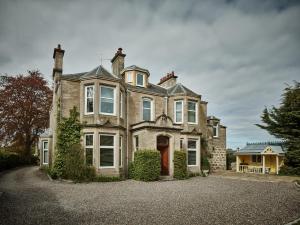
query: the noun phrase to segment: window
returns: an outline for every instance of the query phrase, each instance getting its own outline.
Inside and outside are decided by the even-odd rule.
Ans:
[[[49,159],[49,155],[48,153],[49,149],[49,145],[48,141],[44,141],[42,142],[43,158],[43,164],[48,164]]]
[[[122,167],[123,165],[123,138],[124,137],[120,136],[119,141],[119,166]]]
[[[123,92],[120,92],[120,117],[123,118],[124,117],[123,112],[124,114],[124,108],[123,110],[124,105],[124,101]]]
[[[89,166],[93,165],[93,134],[85,134],[85,161],[86,165],[90,165]]]
[[[94,110],[94,86],[85,86],[85,114],[93,114]]]
[[[218,132],[219,134],[218,130],[219,124],[217,123],[213,125],[213,135],[214,137],[218,137]]]
[[[138,150],[139,146],[139,137],[137,136],[135,136],[135,150]]]
[[[132,76],[132,72],[127,72],[127,81],[128,83],[132,83],[133,81]]]
[[[188,122],[191,123],[195,123],[196,125],[197,121],[197,103],[192,101],[188,101]]]
[[[174,104],[174,111],[175,119],[175,123],[182,123],[183,121],[183,101],[175,101]]]
[[[261,155],[252,155],[252,162],[257,163],[261,163]]]
[[[196,151],[197,141],[195,140],[188,140],[188,165],[196,165],[197,161],[196,163],[196,154],[197,156]]]
[[[142,107],[142,118],[144,121],[148,121],[152,120],[152,100],[147,98],[143,98]]]
[[[183,150],[183,139],[181,137],[180,142],[180,150]]]
[[[112,135],[100,135],[100,167],[114,167],[114,136]]]
[[[114,105],[115,93],[115,89],[111,87],[101,86],[100,87],[100,113],[110,115],[114,115],[115,113]]]
[[[141,74],[137,74],[136,79],[137,79],[136,84],[138,86],[142,86],[143,88],[144,84],[144,75]]]

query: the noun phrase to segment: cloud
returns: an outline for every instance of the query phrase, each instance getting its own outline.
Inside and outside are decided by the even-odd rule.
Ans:
[[[118,47],[122,47],[127,55],[126,65],[135,64],[149,69],[151,82],[157,83],[164,74],[173,70],[179,75],[179,81],[202,95],[204,100],[209,101],[208,112],[221,118],[223,123],[228,127],[228,146],[234,148],[248,141],[265,141],[273,138],[264,131],[253,125],[260,122],[260,114],[265,106],[278,105],[286,83],[299,79],[300,65],[300,27],[299,23],[300,5],[295,1],[249,1],[245,0],[233,1],[181,1],[177,0],[155,1],[52,1],[9,1],[0,2],[0,73],[18,74],[30,69],[40,68],[50,82],[53,63],[52,54],[53,49],[59,42],[66,51],[64,59],[64,73],[89,71],[100,63],[100,58],[107,59],[111,58]],[[109,60],[103,60],[104,67],[110,68]]]

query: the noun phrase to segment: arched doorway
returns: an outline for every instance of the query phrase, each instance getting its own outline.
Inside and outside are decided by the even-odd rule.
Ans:
[[[159,135],[161,136],[157,136],[157,150],[160,151],[161,159],[161,175],[169,175],[169,137],[167,136]]]

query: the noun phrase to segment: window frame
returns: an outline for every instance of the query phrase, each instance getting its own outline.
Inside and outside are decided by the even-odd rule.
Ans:
[[[199,156],[197,156],[198,140],[190,138],[189,137],[187,144],[187,166],[198,166],[197,157]],[[195,152],[195,158],[196,156],[195,163],[196,164],[189,164],[188,156],[189,152]],[[195,148],[189,148],[189,141],[194,141],[196,144]]]
[[[106,115],[115,116],[116,114],[116,88],[114,87],[112,87],[104,85],[100,85],[99,94],[99,114]],[[103,98],[110,99],[112,98],[101,97],[101,90],[102,88],[106,88],[114,90],[113,91],[113,113],[109,113],[103,112],[101,110],[101,101]]]
[[[179,124],[183,124],[184,116],[184,109],[183,111],[184,107],[184,101],[182,100],[175,100],[174,103],[174,123]],[[177,112],[176,108],[176,104],[178,103],[181,102],[181,121],[177,121],[177,116],[176,112]]]
[[[131,71],[129,72],[127,72],[127,83],[128,83],[132,84],[133,82],[133,72]],[[129,78],[130,78],[130,79],[129,80]]]
[[[120,107],[119,111],[120,115],[120,118],[124,118],[124,108],[123,110],[124,106],[124,95],[122,91],[120,91]]]
[[[143,97],[142,100],[142,121],[153,121],[153,99],[147,97]],[[144,117],[144,101],[146,101],[150,102],[150,116],[150,120],[145,120]],[[149,109],[149,108],[145,108],[148,109]]]
[[[187,105],[187,115],[188,113],[187,118],[188,124],[198,124],[198,102],[190,100],[188,100]],[[189,112],[195,112],[195,122],[190,122],[189,119]],[[193,111],[194,110],[189,110],[189,103],[191,103],[195,104],[195,110]]]
[[[99,167],[100,169],[111,168],[115,168],[115,145],[116,147],[115,138],[116,140],[115,136],[117,135],[113,134],[104,134],[100,133],[99,136]],[[113,165],[111,166],[101,166],[101,148],[112,148],[113,152]],[[101,146],[101,136],[112,136],[113,138],[113,146]]]
[[[44,140],[42,141],[42,145],[43,159],[43,165],[48,165],[49,163],[49,141],[48,140]],[[47,162],[45,162],[45,152],[47,152]],[[48,144],[48,148],[45,148],[44,144],[47,143]]]
[[[123,137],[121,134],[119,137],[119,168],[122,168],[123,166]]]
[[[213,137],[219,137],[219,123],[215,124],[217,125],[213,125]],[[216,130],[216,134],[214,134],[214,127]]]
[[[84,151],[85,149],[84,153],[85,159],[85,165],[86,163],[86,149],[89,148],[87,149],[92,149],[92,164],[91,164],[93,167],[94,163],[94,133],[85,133],[84,136]],[[88,136],[92,136],[92,145],[87,145],[86,142],[86,137]]]
[[[95,89],[94,85],[85,85],[85,99],[84,97],[85,102],[85,106],[84,113],[85,115],[89,115],[94,114],[95,98]],[[87,98],[88,100],[87,93],[87,89],[89,88],[92,87],[92,90],[93,96],[89,98],[92,98],[93,104],[93,111],[91,112],[87,112]]]
[[[136,73],[136,86],[143,87],[145,86],[145,75],[141,73]],[[142,78],[143,84],[141,85],[142,84],[138,84],[138,77],[139,75],[143,77]]]
[[[252,155],[251,159],[252,163],[262,163],[262,159],[261,155]],[[252,159],[256,158],[255,159],[255,160]],[[261,158],[260,159],[260,160],[257,159]]]

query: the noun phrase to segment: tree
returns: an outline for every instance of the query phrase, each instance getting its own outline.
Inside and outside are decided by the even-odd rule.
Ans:
[[[263,125],[255,124],[259,127],[268,131],[272,135],[276,137],[285,141],[285,145],[287,149],[286,157],[285,161],[285,165],[290,172],[296,174],[300,175],[300,83],[295,81],[293,86],[289,86],[286,88],[284,90],[282,101],[279,107],[277,108],[274,106],[270,109],[265,108],[261,117],[264,124]]]
[[[49,112],[52,102],[52,92],[48,86],[46,81],[38,70],[28,71],[28,75],[8,76],[1,76],[0,81],[0,142],[5,146],[15,146],[20,147],[25,157],[30,157],[32,147],[40,134],[48,127],[49,119]]]

